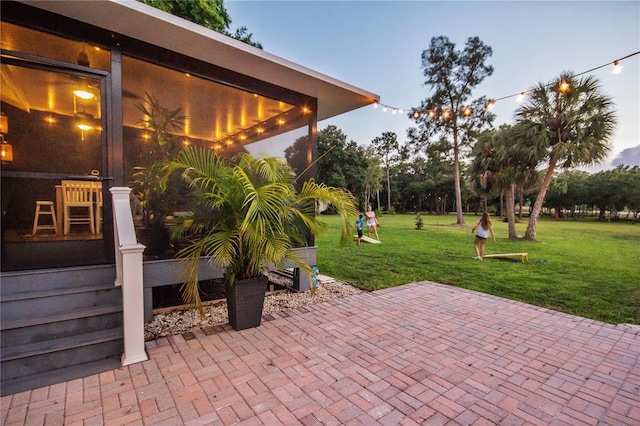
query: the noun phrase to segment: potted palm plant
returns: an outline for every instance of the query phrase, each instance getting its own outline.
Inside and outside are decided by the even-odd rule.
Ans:
[[[173,238],[189,239],[191,243],[180,250],[177,255],[185,266],[185,281],[182,288],[182,296],[185,303],[194,304],[204,316],[198,285],[198,265],[202,258],[224,270],[230,324],[237,330],[260,326],[267,283],[266,270],[279,268],[287,261],[292,261],[307,273],[311,274],[311,267],[295,256],[295,247],[306,246],[310,235],[321,233],[326,227],[316,214],[316,201],[330,202],[342,219],[341,244],[351,240],[350,228],[357,215],[355,200],[349,191],[320,184],[311,179],[300,185],[300,191],[296,190],[296,178],[293,170],[282,158],[258,158],[248,154],[241,154],[235,163],[220,157],[214,151],[199,147],[188,147],[181,150],[175,160],[165,163],[165,177],[177,171],[190,190],[190,214],[175,218],[172,223]],[[254,302],[256,307],[249,307],[250,302]]]

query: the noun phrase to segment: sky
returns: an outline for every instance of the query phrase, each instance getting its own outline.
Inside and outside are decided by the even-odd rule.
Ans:
[[[549,83],[565,71],[578,74],[640,51],[640,1],[318,1],[274,1],[226,0],[225,5],[232,20],[231,30],[244,25],[265,51],[378,95],[381,103],[399,109],[416,107],[430,95],[421,67],[421,56],[433,37],[446,36],[462,50],[467,38],[477,36],[494,50],[487,63],[494,66],[494,73],[475,88],[472,94],[473,99],[483,96],[493,99],[519,94],[541,83]],[[610,168],[622,162],[628,165],[640,165],[640,53],[620,62],[623,71],[614,75],[612,64],[591,73],[599,79],[604,93],[611,97],[615,105],[618,123],[611,141],[611,154],[602,164],[586,170],[593,171]],[[406,142],[406,130],[416,124],[406,115],[368,106],[319,122],[319,130],[335,124],[349,139],[365,146],[384,132],[395,132],[400,143]],[[493,111],[497,116],[493,126],[512,123],[518,104],[516,96],[496,102]]]

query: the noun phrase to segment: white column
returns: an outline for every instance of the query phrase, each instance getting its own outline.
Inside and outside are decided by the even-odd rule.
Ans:
[[[122,365],[124,366],[148,360],[148,356],[145,350],[144,339],[144,303],[143,280],[143,252],[146,246],[139,244],[135,244],[128,246],[121,246],[120,250],[122,254],[123,280],[122,288],[123,302],[124,348],[124,353],[122,357]]]
[[[147,356],[144,344],[144,302],[143,279],[143,253],[145,246],[137,242],[129,200],[130,188],[124,187],[115,187],[110,189],[113,199],[114,237],[117,276],[114,285],[122,285],[123,304],[123,317],[124,351],[122,358],[122,365],[124,366],[147,360]]]

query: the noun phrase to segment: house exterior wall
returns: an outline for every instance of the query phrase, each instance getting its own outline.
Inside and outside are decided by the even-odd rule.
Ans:
[[[222,156],[230,156],[239,152],[264,153],[286,157],[296,169],[312,177],[317,141],[318,100],[308,95],[252,77],[162,47],[17,2],[3,2],[2,13],[3,76],[13,76],[17,91],[23,93],[30,106],[26,108],[18,102],[3,95],[2,108],[11,123],[7,138],[14,146],[14,162],[2,164],[3,220],[2,232],[3,270],[22,270],[113,263],[113,235],[108,187],[135,185],[135,170],[143,164],[145,152],[149,150],[141,107],[153,96],[163,108],[180,111],[186,118],[185,127],[172,131],[179,144],[195,144],[217,149]],[[101,215],[104,223],[100,234],[89,235],[82,229],[73,235],[57,235],[39,230],[34,237],[30,232],[35,216],[34,202],[42,199],[56,201],[55,185],[71,176],[80,179],[91,178],[92,171],[102,183],[104,198]],[[75,97],[62,105],[51,102],[69,94],[72,85],[86,82],[97,94],[90,104]],[[36,100],[30,88],[36,81],[50,81],[52,85],[39,91],[48,94],[49,99]],[[92,119],[92,131],[78,131],[75,122],[83,117]],[[15,77],[31,75],[35,78],[31,82]],[[43,42],[33,44],[34,34]],[[91,2],[75,2],[88,8]],[[133,208],[141,200],[132,200]],[[171,252],[161,254],[171,257]]]

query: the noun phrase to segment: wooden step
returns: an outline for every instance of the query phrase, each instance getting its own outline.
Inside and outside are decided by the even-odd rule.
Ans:
[[[0,392],[1,396],[9,395],[59,383],[86,377],[97,374],[116,369],[121,367],[121,357],[118,355],[95,361],[80,364],[52,371],[38,373],[33,375],[27,375],[10,379],[3,378],[0,388]]]
[[[117,305],[107,305],[105,306],[101,306],[66,312],[54,315],[50,315],[42,317],[37,316],[33,317],[28,317],[15,320],[7,320],[0,322],[0,330],[4,332],[9,330],[40,325],[50,324],[94,316],[98,316],[111,313],[122,312],[122,307]]]
[[[3,349],[0,357],[1,361],[0,373],[3,389],[6,382],[26,376],[30,376],[62,370],[83,364],[95,362],[109,358],[120,357],[123,352],[123,341],[122,328],[118,328],[89,333],[83,335],[45,341],[11,347]]]
[[[3,349],[0,355],[0,359],[3,363],[7,361],[30,357],[34,357],[55,352],[59,352],[94,344],[115,340],[122,339],[123,331],[121,327],[118,328],[108,329],[90,333],[86,333],[82,335],[42,341],[22,345],[18,345]]]
[[[108,284],[104,285],[57,289],[28,293],[17,293],[2,297],[2,308],[0,314],[2,322],[19,320],[27,316],[36,315],[42,317],[104,305],[116,305],[121,304],[121,288]]]

